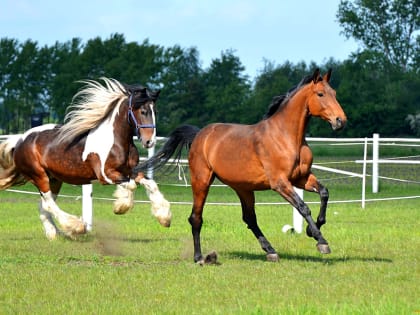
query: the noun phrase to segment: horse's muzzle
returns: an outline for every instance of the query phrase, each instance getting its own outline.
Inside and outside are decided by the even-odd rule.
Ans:
[[[155,144],[155,140],[151,139],[150,140],[144,141],[142,141],[142,144],[145,149],[147,149],[152,148]]]
[[[331,121],[331,126],[334,131],[337,131],[343,129],[345,127],[347,120],[348,119],[344,118],[336,117],[335,121]]]

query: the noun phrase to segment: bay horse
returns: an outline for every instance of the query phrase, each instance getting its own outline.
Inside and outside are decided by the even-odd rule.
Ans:
[[[254,191],[271,189],[278,193],[294,207],[298,210],[308,223],[306,234],[317,241],[317,249],[323,254],[330,253],[330,248],[320,229],[326,222],[326,211],[329,194],[327,188],[322,185],[311,171],[313,155],[305,139],[306,128],[312,116],[320,117],[330,123],[334,130],[342,129],[346,125],[347,117],[336,99],[336,91],[329,85],[331,69],[322,77],[318,69],[311,75],[307,76],[294,88],[285,95],[275,97],[263,120],[253,125],[221,123],[213,123],[201,129],[187,125],[176,128],[171,134],[162,149],[137,168],[163,166],[172,156],[179,161],[183,147],[189,149],[188,158],[193,198],[193,204],[189,222],[191,224],[194,247],[194,261],[201,264],[217,262],[217,254],[213,253],[204,258],[201,251],[200,234],[203,222],[203,208],[211,185],[216,178],[233,189],[239,197],[241,203],[243,220],[258,240],[269,261],[279,261],[279,256],[262,232],[257,223]],[[294,190],[293,186],[319,194],[321,202],[319,215],[315,223],[312,217],[310,209]]]
[[[89,80],[81,81],[84,85],[76,94],[62,125],[48,124],[33,128],[21,135],[13,136],[0,144],[0,189],[4,190],[10,187],[30,182],[38,188],[41,196],[39,207],[40,218],[47,238],[53,240],[59,235],[73,237],[87,232],[85,223],[79,218],[60,209],[55,202],[63,182],[76,185],[81,185],[97,181],[102,184],[116,184],[114,210],[115,214],[123,214],[134,206],[133,195],[138,183],[144,185],[152,204],[152,212],[163,226],[169,226],[171,219],[169,204],[160,192],[155,182],[145,177],[143,173],[134,172],[133,168],[138,164],[139,154],[133,140],[136,135],[146,149],[155,145],[156,127],[156,102],[160,92],[150,90],[140,85],[125,85],[113,79],[103,77],[99,81]],[[58,220],[61,230],[55,224],[54,219]]]

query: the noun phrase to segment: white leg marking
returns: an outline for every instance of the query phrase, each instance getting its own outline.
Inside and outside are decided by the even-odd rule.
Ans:
[[[171,223],[172,214],[170,210],[170,206],[169,202],[165,199],[163,195],[159,190],[157,185],[155,181],[151,179],[142,178],[140,181],[140,184],[144,185],[147,194],[151,202],[151,209],[152,213],[157,219],[162,226],[169,227]]]
[[[52,240],[56,239],[57,235],[59,232],[52,218],[50,213],[44,210],[42,206],[42,201],[40,201],[39,206],[40,219],[43,225],[45,234],[48,239]]]
[[[86,233],[86,227],[83,221],[79,218],[73,215],[71,215],[61,210],[55,202],[55,196],[49,191],[45,193],[41,193],[41,205],[42,209],[49,213],[53,215],[55,219],[57,219],[59,223],[63,229],[65,233],[71,236],[78,234],[82,234]]]
[[[128,182],[117,185],[117,188],[114,193],[113,196],[117,198],[114,203],[114,207],[113,210],[115,214],[123,214],[127,212],[129,210],[133,208],[134,204],[134,192],[137,187],[137,185],[133,179],[132,179]]]

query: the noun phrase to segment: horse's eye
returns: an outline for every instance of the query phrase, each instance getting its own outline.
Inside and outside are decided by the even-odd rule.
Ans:
[[[141,109],[141,114],[143,115],[147,115],[147,110],[143,109]]]
[[[324,95],[324,93],[322,92],[317,92],[317,94],[319,97],[323,97]]]

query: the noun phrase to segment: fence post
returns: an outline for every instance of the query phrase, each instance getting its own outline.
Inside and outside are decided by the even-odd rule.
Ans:
[[[85,184],[87,185],[82,185],[82,217],[83,221],[86,225],[87,232],[92,230],[93,218],[93,212],[92,191],[92,184]]]
[[[282,229],[282,233],[286,233],[290,231],[293,233],[302,233],[303,229],[303,218],[296,208],[293,207],[293,227],[288,224],[284,225]],[[293,187],[296,193],[303,199],[303,190],[295,187]]]
[[[155,151],[155,146],[154,146],[148,149],[148,159],[149,159],[154,155]],[[149,179],[153,179],[153,168],[149,168],[147,171],[147,176]]]
[[[372,153],[372,192],[376,194],[379,190],[378,178],[379,174],[379,162],[378,164],[379,156],[379,136],[378,132],[373,134]]]
[[[366,185],[366,176],[367,158],[367,152],[368,148],[367,143],[368,145],[368,140],[365,136],[364,151],[363,163],[362,180],[362,209],[366,208],[365,207]]]
[[[302,216],[295,207],[294,209],[293,207],[293,228],[296,233],[302,233],[303,227],[303,220],[304,220]],[[298,188],[294,187],[295,192],[303,199],[303,190]]]

